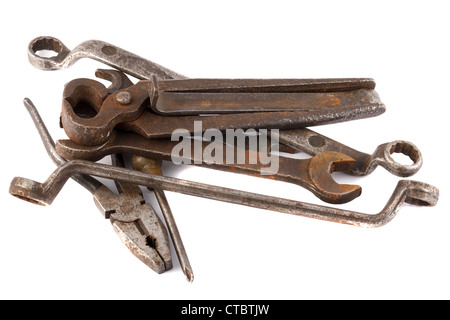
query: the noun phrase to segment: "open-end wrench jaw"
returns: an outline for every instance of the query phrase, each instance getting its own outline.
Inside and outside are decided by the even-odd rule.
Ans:
[[[356,185],[338,184],[332,177],[332,172],[347,172],[351,171],[356,161],[349,156],[339,152],[325,151],[309,159],[294,159],[279,157],[279,171],[271,176],[261,175],[261,166],[246,164],[210,164],[202,163],[198,165],[224,171],[239,173],[291,183],[301,186],[309,190],[322,200],[329,203],[342,204],[352,200],[361,195],[361,187]],[[170,161],[172,148],[178,142],[167,141],[163,139],[148,139],[133,133],[114,130],[110,139],[104,144],[97,146],[81,146],[70,140],[57,140],[56,145],[56,150],[59,155],[70,160],[79,159],[97,161],[108,155],[118,153],[126,153],[139,155],[146,157]]]
[[[362,191],[361,187],[357,185],[339,184],[333,179],[332,174],[334,172],[349,172],[356,162],[356,160],[347,155],[337,152],[328,151],[319,154],[311,158],[308,171],[313,185],[318,189],[317,196],[324,201],[329,203],[340,204],[348,202],[360,196]]]

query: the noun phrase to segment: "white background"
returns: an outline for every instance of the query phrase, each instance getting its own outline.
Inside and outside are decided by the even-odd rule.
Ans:
[[[448,299],[450,283],[448,177],[449,48],[449,11],[445,1],[271,1],[228,1],[221,3],[209,1],[80,1],[66,5],[59,1],[12,1],[3,7],[1,20],[2,40],[2,68],[1,101],[3,113],[1,129],[2,143],[0,237],[0,298],[5,299]],[[412,178],[437,186],[441,192],[439,203],[433,209],[404,205],[392,223],[377,229],[366,229],[249,208],[171,193],[167,194],[195,274],[193,284],[186,282],[173,249],[174,269],[161,275],[154,273],[132,255],[119,240],[108,221],[101,217],[89,193],[73,181],[68,182],[51,206],[39,207],[8,195],[11,178],[20,176],[43,182],[55,168],[46,153],[22,101],[25,96],[34,101],[55,140],[67,137],[58,125],[63,86],[68,81],[81,77],[94,78],[94,70],[105,66],[86,58],[64,71],[45,72],[32,68],[27,59],[27,45],[33,38],[43,35],[58,37],[71,49],[85,40],[95,39],[107,41],[190,77],[217,78],[300,78],[371,77],[377,82],[377,91],[388,109],[384,114],[374,118],[314,128],[320,132],[363,152],[372,153],[379,144],[399,139],[411,141],[421,150],[424,160],[422,169]],[[307,191],[295,185],[189,167],[178,168],[166,163],[163,171],[171,176],[314,203],[324,204]],[[338,207],[368,213],[377,213],[382,209],[400,179],[380,167],[369,176],[360,178],[335,175],[337,181],[362,185],[363,193],[358,199]],[[148,193],[147,200],[156,205],[153,195]]]

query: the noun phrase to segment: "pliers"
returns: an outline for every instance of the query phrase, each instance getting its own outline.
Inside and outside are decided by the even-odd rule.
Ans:
[[[109,188],[90,176],[85,176],[77,175],[74,179],[93,194],[94,201],[105,218],[110,220],[114,229],[122,241],[133,254],[153,270],[160,274],[172,268],[172,259],[170,250],[168,234],[166,228],[150,204],[146,202],[139,187],[130,183],[116,182],[119,194],[113,193]],[[56,153],[55,148],[55,144],[36,108],[29,99],[25,99],[24,103],[31,116],[49,156],[59,167],[68,161]],[[113,165],[124,167],[123,158],[117,154],[112,157]]]

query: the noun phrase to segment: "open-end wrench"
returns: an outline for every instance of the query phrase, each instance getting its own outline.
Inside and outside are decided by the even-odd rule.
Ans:
[[[361,195],[361,186],[337,184],[332,177],[331,172],[349,171],[355,161],[350,157],[344,154],[336,152],[323,152],[309,159],[295,159],[283,157],[278,157],[278,171],[266,176],[261,172],[268,167],[260,162],[261,154],[257,151],[249,149],[240,150],[236,147],[232,148],[235,158],[240,151],[244,155],[242,163],[235,161],[231,164],[227,163],[227,145],[218,142],[213,145],[205,141],[201,142],[202,156],[206,148],[214,148],[221,151],[222,159],[213,163],[202,157],[199,160],[195,153],[195,142],[192,141],[191,154],[183,154],[183,158],[190,163],[229,172],[238,173],[297,184],[310,191],[323,201],[336,204],[348,202]],[[139,155],[150,158],[172,161],[173,151],[178,142],[165,139],[146,139],[141,136],[131,132],[123,132],[115,131],[106,144],[91,147],[77,145],[71,140],[58,140],[56,146],[57,152],[66,159],[83,159],[93,161],[97,161],[110,154],[119,153],[126,153]],[[258,159],[255,163],[250,163],[249,159]]]
[[[398,140],[382,144],[377,147],[373,154],[367,154],[351,148],[339,142],[306,128],[300,128],[302,129],[283,130],[271,133],[272,136],[276,135],[280,143],[293,149],[304,152],[311,155],[316,155],[326,151],[333,151],[343,153],[355,159],[355,163],[347,173],[359,176],[367,175],[373,172],[378,165],[383,167],[392,174],[402,177],[408,177],[414,175],[422,167],[423,159],[421,152],[413,143],[406,141]],[[402,153],[410,158],[414,162],[411,164],[403,164],[395,161],[390,155],[394,153]]]
[[[158,273],[161,273],[172,268],[172,262],[168,240],[167,231],[151,206],[146,203],[139,188],[123,181],[118,187],[120,194],[116,195],[105,186],[97,180],[88,175],[74,175],[71,177],[92,193],[95,202],[105,219],[109,219],[115,231],[123,242],[132,253],[153,270]],[[25,99],[24,104],[28,111],[36,127],[47,152],[56,165],[60,166],[64,165],[67,161],[56,153],[53,140],[36,108],[29,99]]]
[[[72,160],[55,170],[43,184],[26,178],[16,177],[11,181],[9,193],[21,199],[29,201],[35,204],[50,205],[63,187],[66,181],[74,174],[90,175],[127,182],[148,187],[166,190],[204,198],[296,215],[364,227],[380,227],[392,220],[404,202],[420,206],[435,206],[439,197],[439,190],[435,187],[425,183],[411,180],[400,180],[392,195],[383,209],[377,214],[368,214],[318,205],[227,188],[174,178],[151,174],[108,165],[81,160]]]

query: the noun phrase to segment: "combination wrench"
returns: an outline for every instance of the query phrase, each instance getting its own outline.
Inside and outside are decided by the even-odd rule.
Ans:
[[[67,68],[83,57],[93,59],[120,70],[139,79],[149,79],[153,74],[162,79],[169,79],[173,78],[182,79],[186,77],[153,62],[106,42],[97,40],[91,40],[83,42],[71,50],[64,45],[64,43],[56,38],[48,36],[34,38],[29,44],[28,49],[28,57],[31,64],[41,70],[57,70]],[[57,55],[53,57],[45,57],[38,55],[41,50],[54,51]]]

